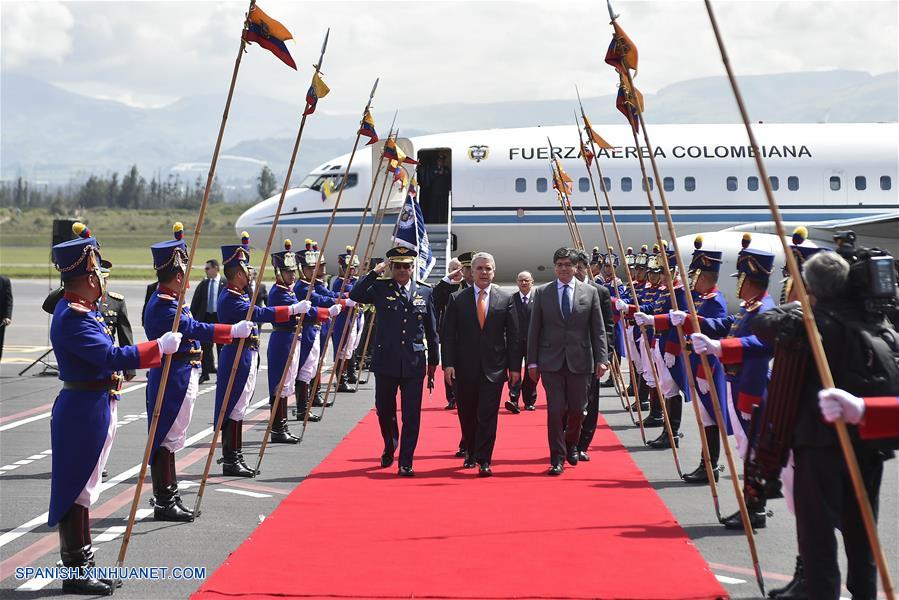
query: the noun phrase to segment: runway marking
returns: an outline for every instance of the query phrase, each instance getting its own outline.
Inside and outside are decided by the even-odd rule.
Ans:
[[[51,402],[43,405],[10,415],[0,417],[0,424],[6,423],[15,419],[32,415],[51,408],[53,403]]]
[[[50,417],[52,412],[48,411],[38,415],[26,418],[0,425],[0,432],[6,431],[26,424]],[[121,390],[120,394],[124,394],[145,388],[148,383],[140,383]],[[37,409],[31,409],[31,411],[25,411],[26,413],[32,412]],[[8,418],[17,416],[19,415],[12,415]],[[51,404],[44,406],[52,406],[52,402]]]
[[[734,578],[716,574],[715,577],[719,582],[726,584],[741,584],[746,583],[746,580]]]
[[[216,491],[238,495],[248,496],[254,498],[268,498],[273,497],[269,494],[264,494],[245,490],[226,488],[216,488]]]

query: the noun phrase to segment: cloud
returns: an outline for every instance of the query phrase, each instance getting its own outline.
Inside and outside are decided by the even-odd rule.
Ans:
[[[2,4],[2,19],[2,41],[0,45],[3,67],[19,67],[48,61],[59,64],[72,52],[72,40],[70,32],[74,24],[73,15],[66,6],[58,2],[17,2]]]
[[[348,2],[343,0],[294,2],[266,0],[265,10],[290,28],[296,40],[287,44],[300,69],[295,73],[256,45],[243,56],[238,90],[301,104],[325,29],[332,28],[324,72],[332,93],[319,107],[324,112],[351,112],[363,106],[374,77],[381,77],[375,109],[457,102],[572,98],[575,84],[588,96],[613,93],[618,79],[602,61],[610,34],[604,2],[582,1],[559,3],[515,1]],[[3,66],[97,96],[125,98],[133,105],[155,105],[161,99],[200,94],[224,97],[237,49],[246,2],[108,2],[96,3],[3,5]],[[830,69],[853,69],[879,73],[897,70],[897,2],[721,1],[714,3],[735,68],[742,75]],[[617,1],[621,23],[640,48],[641,68],[637,83],[646,93],[691,78],[724,74],[702,2]]]

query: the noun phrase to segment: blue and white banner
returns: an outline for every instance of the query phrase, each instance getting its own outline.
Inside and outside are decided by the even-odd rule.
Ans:
[[[414,189],[411,185],[397,222],[394,244],[418,251],[417,264],[418,280],[425,280],[435,264],[436,260],[432,254],[421,208],[415,198]]]

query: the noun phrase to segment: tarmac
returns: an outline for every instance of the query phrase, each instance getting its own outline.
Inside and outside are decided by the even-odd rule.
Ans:
[[[242,542],[374,406],[373,379],[354,394],[339,394],[321,423],[310,423],[300,446],[268,445],[260,475],[253,479],[224,478],[214,461],[202,502],[202,514],[193,524],[155,523],[148,501],[150,486],[148,475],[124,566],[147,568],[146,577],[128,580],[115,596],[125,598],[186,598]],[[49,317],[39,308],[52,284],[39,280],[13,280],[14,311],[0,365],[0,577],[0,597],[27,599],[61,595],[60,581],[36,577],[28,568],[53,568],[59,558],[56,531],[46,526],[51,471],[49,418],[52,402],[61,386],[52,369],[40,363],[19,374],[49,349]],[[653,450],[643,445],[640,434],[612,388],[603,388],[600,411],[691,539],[732,598],[760,598],[744,533],[727,531],[717,523],[708,485],[690,486],[679,480],[670,450]],[[107,485],[91,511],[93,536],[99,566],[114,566],[119,550],[146,441],[145,370],[126,385],[118,410],[118,432],[108,465]],[[778,587],[791,578],[796,553],[795,522],[783,499],[769,501],[768,527],[757,532],[756,541],[767,588]],[[212,435],[214,381],[201,386],[187,445],[177,456],[182,493],[189,507],[194,503]],[[880,537],[895,583],[899,576],[899,460],[887,461],[880,498]],[[262,375],[246,421],[254,421],[253,429],[244,433],[244,448],[248,463],[253,467],[268,417],[267,380]],[[685,407],[679,454],[683,472],[695,468],[700,453],[697,427],[691,407]],[[139,317],[146,283],[112,280],[110,289],[126,295],[136,342],[145,340]],[[737,509],[731,478],[723,473],[718,486],[722,517]],[[513,519],[516,512],[535,510],[525,498],[511,499],[506,517]],[[507,565],[499,555],[490,569],[520,569],[524,577],[532,565]],[[296,540],[295,552],[304,554],[317,551]],[[382,449],[372,447],[369,458],[376,464]],[[654,564],[647,559],[644,572],[651,578]],[[263,334],[261,353],[263,370],[267,335]],[[301,430],[301,423],[290,422],[295,435]],[[502,454],[501,431],[495,454]],[[647,439],[657,436],[658,429],[647,431]],[[530,418],[539,413],[522,413],[517,418]],[[592,460],[603,460],[600,453],[592,453]],[[845,559],[841,559],[841,569],[845,577]],[[52,352],[44,360],[54,363]]]

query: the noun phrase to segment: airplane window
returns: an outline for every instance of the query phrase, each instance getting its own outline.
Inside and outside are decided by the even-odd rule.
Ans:
[[[891,176],[880,176],[880,190],[887,191],[891,189]]]
[[[649,189],[652,190],[654,189],[653,179],[650,177],[647,178],[649,185]],[[641,184],[644,191],[646,191],[646,180],[643,180]]]
[[[625,192],[630,192],[632,188],[632,182],[631,178],[627,177],[623,177],[621,180],[621,190]]]
[[[586,192],[590,191],[590,183],[589,178],[583,177],[579,179],[578,185],[580,192]]]
[[[547,183],[547,179],[541,177],[536,180],[536,188],[537,192],[546,192],[548,188]]]
[[[526,191],[526,178],[517,178],[515,181],[515,192],[522,193]]]
[[[855,189],[861,191],[866,190],[867,184],[865,176],[855,176]]]
[[[747,180],[747,187],[749,191],[757,191],[759,187],[759,182],[758,177],[754,176],[750,176]]]
[[[831,191],[839,191],[841,187],[841,178],[838,176],[831,176],[829,180],[829,186]]]
[[[695,177],[689,176],[684,178],[684,190],[690,192],[695,191],[696,187]]]
[[[663,189],[666,191],[673,191],[675,186],[674,182],[674,178],[670,177],[663,177]]]
[[[605,190],[607,191],[611,191],[611,178],[605,176],[602,180],[602,184]]]
[[[772,191],[777,191],[779,188],[779,178],[776,176],[772,176],[770,177],[769,178],[769,183],[771,187]]]
[[[788,190],[793,191],[797,191],[799,188],[799,178],[796,176],[789,176],[787,184]]]
[[[299,187],[304,188],[308,188],[316,191],[320,191],[325,180],[330,180],[333,192],[338,190],[343,179],[343,174],[330,174],[326,175],[309,175],[302,181]],[[351,188],[358,184],[358,173],[350,173],[345,188]]]
[[[737,178],[732,176],[726,178],[726,189],[729,191],[735,191],[738,189],[738,185]]]

